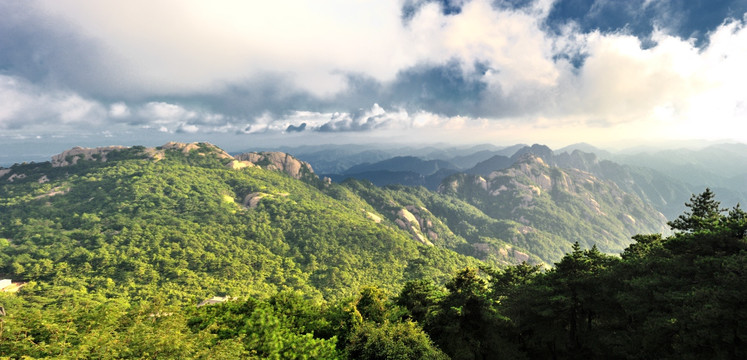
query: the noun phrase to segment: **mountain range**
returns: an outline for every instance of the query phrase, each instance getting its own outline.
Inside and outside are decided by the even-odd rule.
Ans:
[[[50,162],[22,164],[0,169],[4,212],[18,217],[5,217],[1,235],[12,240],[17,230],[11,222],[34,223],[25,212],[44,214],[94,214],[99,218],[110,209],[129,209],[132,218],[132,204],[143,200],[133,196],[133,176],[121,174],[123,167],[140,167],[151,172],[146,179],[181,177],[192,180],[193,185],[174,188],[172,184],[141,185],[137,188],[155,189],[156,193],[144,193],[140,196],[159,198],[134,208],[170,214],[180,218],[195,217],[181,212],[211,208],[188,199],[204,199],[207,186],[215,198],[223,198],[225,203],[219,201],[217,213],[225,212],[231,203],[238,207],[228,213],[259,216],[267,228],[277,232],[277,244],[264,250],[283,260],[289,251],[297,254],[293,264],[302,274],[317,274],[294,282],[315,288],[319,295],[341,288],[341,279],[322,281],[322,272],[341,267],[330,260],[317,269],[317,262],[299,258],[299,251],[308,256],[330,258],[331,254],[309,252],[308,245],[287,240],[310,223],[328,223],[328,231],[344,227],[319,206],[345,210],[349,223],[375,223],[377,236],[407,242],[410,254],[435,252],[450,258],[452,266],[478,261],[506,264],[526,261],[551,265],[577,241],[586,246],[597,245],[601,250],[612,254],[623,250],[634,234],[667,232],[666,220],[679,214],[690,195],[698,191],[697,186],[670,175],[676,172],[662,165],[657,169],[607,160],[585,150],[601,152],[606,159],[614,155],[582,143],[556,152],[544,145],[517,145],[503,149],[489,146],[466,148],[450,153],[427,148],[417,150],[424,158],[411,155],[390,157],[376,162],[362,161],[337,174],[316,175],[315,164],[281,152],[252,152],[232,155],[208,143],[169,143],[157,148],[132,147],[74,148],[53,157]],[[726,145],[688,154],[696,170],[711,169],[717,173],[730,162],[737,167],[724,174],[740,176],[743,156],[738,145]],[[89,172],[117,174],[98,178],[103,183],[92,194],[106,190],[107,197],[89,197],[89,202],[98,204],[92,211],[66,197],[82,199],[93,184],[80,179],[90,178]],[[327,162],[342,151],[350,154],[339,162],[385,157],[383,150],[339,148],[327,157]],[[294,221],[274,216],[266,207],[279,201]],[[664,162],[665,154],[653,155],[636,154],[645,163]],[[729,199],[744,199],[744,195],[734,186],[723,191]],[[12,262],[0,270],[8,276],[29,277],[14,270]],[[401,262],[394,278],[405,279],[407,261]],[[298,242],[319,237],[317,225]],[[315,209],[297,220],[295,207]],[[337,243],[355,256],[360,257],[360,249]],[[721,155],[721,162],[707,162],[708,155]],[[322,154],[309,146],[304,152]],[[345,272],[355,273],[348,262]],[[329,237],[332,242],[340,240],[338,235]],[[18,261],[14,262],[24,269],[29,267]],[[363,269],[357,281],[363,281]],[[364,256],[374,256],[380,249]]]
[[[526,261],[549,264],[558,259],[575,240],[587,245],[596,244],[605,251],[618,253],[635,233],[663,231],[665,221],[660,212],[640,195],[648,195],[640,185],[618,186],[609,174],[624,176],[610,170],[592,155],[576,151],[557,155],[542,145],[516,146],[511,158],[497,153],[461,173],[453,162],[442,160],[425,160],[415,157],[395,157],[381,162],[359,164],[350,168],[352,175],[362,175],[363,181],[344,181],[339,185],[315,174],[311,164],[280,152],[258,152],[231,155],[213,145],[169,143],[157,148],[131,147],[75,148],[53,157],[49,163],[18,164],[0,171],[5,211],[17,217],[7,217],[2,230],[6,238],[15,238],[17,229],[9,224],[19,220],[29,224],[28,208],[34,214],[94,214],[99,218],[110,215],[108,209],[126,209],[131,221],[137,221],[138,211],[168,213],[177,218],[191,218],[213,207],[217,215],[229,211],[232,224],[235,216],[260,216],[267,229],[274,229],[277,243],[264,249],[279,259],[295,252],[292,268],[310,277],[294,281],[299,285],[315,287],[322,295],[340,289],[340,279],[322,281],[341,259],[326,261],[323,267],[305,257],[329,258],[328,249],[310,251],[305,241],[322,236],[311,223],[327,223],[326,230],[336,232],[357,223],[366,223],[365,228],[382,238],[409,239],[410,255],[425,251],[422,247],[438,249],[424,252],[452,258],[451,264],[485,261],[504,264]],[[68,198],[82,199],[96,182],[80,180],[94,178],[101,183],[92,194],[105,191],[107,196],[89,198],[95,207],[77,203]],[[378,187],[365,178],[376,180],[376,175],[388,184],[423,185],[430,189],[403,187]],[[329,208],[345,209],[346,217],[323,212],[325,202]],[[394,285],[407,276],[401,266],[390,282]],[[27,276],[13,271],[12,263],[2,271],[11,276]],[[346,249],[355,257],[362,256],[357,245]],[[279,205],[292,220],[275,216]],[[207,200],[211,195],[215,205],[201,205],[195,199]],[[307,228],[311,232],[298,239],[299,228]],[[328,238],[333,242],[351,235],[339,234]],[[270,241],[243,235],[244,241]],[[356,273],[347,261],[344,273]],[[297,207],[308,213],[297,220]],[[339,219],[353,216],[344,227]],[[175,188],[166,178],[176,183],[189,182]],[[287,179],[280,181],[274,173],[281,173]],[[478,149],[483,158],[486,151],[508,151]],[[131,188],[154,190],[140,193]],[[28,264],[17,262],[24,270]],[[154,199],[141,205],[144,198]],[[353,261],[361,266],[363,259]]]
[[[508,359],[526,351],[541,359],[557,352],[534,341],[564,344],[576,332],[581,342],[614,347],[618,340],[595,337],[590,326],[577,333],[573,324],[587,323],[599,313],[615,337],[618,317],[633,339],[652,323],[660,335],[670,330],[671,307],[680,303],[682,288],[673,286],[690,263],[707,268],[711,262],[693,259],[693,253],[742,256],[743,240],[744,229],[744,213],[735,208],[725,217],[708,190],[687,206],[710,211],[714,221],[686,213],[668,225],[699,233],[677,233],[665,240],[660,234],[670,231],[663,211],[673,211],[678,198],[685,202],[693,185],[654,169],[615,162],[578,149],[557,152],[538,144],[507,149],[475,149],[475,156],[465,153],[442,160],[403,155],[355,165],[345,179],[317,175],[314,164],[279,151],[230,154],[209,143],[172,143],[156,146],[73,148],[40,163],[23,163],[0,169],[0,278],[20,292],[0,295],[6,315],[0,354],[28,354],[37,357],[83,356],[144,358],[164,354],[219,354],[223,356],[258,354],[269,357],[300,353],[308,357],[353,357],[366,347],[378,356],[376,343],[408,342],[436,358],[461,355],[475,339],[492,338],[476,353],[491,354],[497,345]],[[662,313],[654,323],[629,317],[649,302],[635,292],[640,285],[646,295],[661,288],[658,275],[667,275],[667,301],[654,302],[645,313]],[[719,280],[740,279],[729,269]],[[379,186],[365,177],[374,176],[389,185]],[[729,258],[718,269],[740,265]],[[454,333],[470,333],[456,343]],[[558,314],[569,323],[557,323]],[[114,345],[118,353],[105,353]]]
[[[515,163],[523,154],[531,153],[541,158],[548,165],[565,169],[577,169],[591,173],[600,178],[614,182],[623,190],[634,193],[669,218],[676,216],[684,210],[684,204],[691,194],[700,192],[707,187],[714,189],[724,203],[743,203],[747,198],[742,186],[747,180],[747,165],[745,145],[737,144],[714,145],[698,150],[653,150],[631,153],[615,153],[597,148],[589,144],[581,143],[568,146],[554,151],[546,146],[537,144],[530,146],[520,144],[500,149],[481,150],[474,153],[451,156],[441,154],[441,158],[406,156],[395,156],[373,162],[368,159],[336,173],[323,173],[328,177],[338,182],[347,178],[366,179],[379,186],[395,184],[414,186],[424,186],[435,191],[446,177],[456,173],[464,173],[485,176],[496,170],[506,169]],[[439,160],[441,165],[439,172],[432,172],[433,164]]]

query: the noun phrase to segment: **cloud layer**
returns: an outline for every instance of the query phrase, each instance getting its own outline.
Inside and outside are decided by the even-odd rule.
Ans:
[[[693,5],[681,0],[639,0],[622,2],[608,0],[462,1],[332,0],[318,1],[288,0],[279,2],[139,0],[112,3],[83,0],[36,0],[0,3],[0,12],[8,14],[0,25],[0,132],[21,136],[95,128],[198,136],[206,134],[287,134],[293,141],[326,133],[395,133],[454,141],[532,139],[528,133],[551,142],[602,141],[624,136],[725,138],[747,141],[747,52],[746,5],[742,0]]]

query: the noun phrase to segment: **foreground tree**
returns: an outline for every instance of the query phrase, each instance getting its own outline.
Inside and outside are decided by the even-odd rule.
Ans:
[[[466,268],[457,274],[446,286],[448,293],[438,303],[426,322],[426,329],[441,349],[453,359],[520,359],[524,356],[518,349],[512,324],[509,319],[499,313],[496,304],[491,298],[487,281],[478,275],[478,269]]]
[[[721,215],[726,209],[720,208],[720,202],[715,199],[715,194],[707,187],[704,192],[698,195],[694,195],[690,198],[690,202],[684,204],[690,209],[674,220],[667,223],[673,230],[690,233],[706,230],[712,230],[719,225],[719,222],[724,219]]]
[[[426,333],[415,323],[410,321],[400,322],[386,321],[380,324],[369,322],[364,323],[352,336],[346,349],[349,359],[366,359],[375,360],[396,359],[407,360],[412,359],[443,360],[450,359],[433,344]]]

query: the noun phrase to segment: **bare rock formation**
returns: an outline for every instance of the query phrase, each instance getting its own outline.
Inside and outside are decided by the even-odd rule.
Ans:
[[[163,145],[159,149],[168,150],[181,150],[184,155],[188,154],[194,150],[198,150],[201,148],[206,148],[210,150],[210,152],[222,159],[233,159],[233,157],[227,153],[222,149],[212,144],[205,142],[183,143],[174,142],[170,142]]]
[[[254,152],[250,153],[245,153],[234,156],[235,161],[248,162],[266,169],[284,172],[294,178],[299,179],[314,173],[311,165],[303,161],[299,160],[288,154],[280,152]]]
[[[76,146],[52,157],[51,163],[53,167],[60,167],[74,165],[80,160],[96,160],[106,162],[107,160],[106,155],[112,151],[125,149],[128,147],[120,146],[114,146],[91,148],[85,148]]]

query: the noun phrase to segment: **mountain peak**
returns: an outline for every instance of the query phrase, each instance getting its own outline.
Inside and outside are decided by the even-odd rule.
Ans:
[[[553,151],[548,147],[544,145],[538,144],[533,144],[535,145],[525,147],[518,150],[511,158],[513,161],[517,161],[524,155],[530,153],[535,155],[541,158],[546,162],[551,162],[553,158]]]
[[[217,146],[207,142],[180,143],[178,142],[169,142],[159,147],[160,149],[169,150],[181,150],[183,154],[187,154],[194,150],[205,149],[222,159],[232,159],[233,157]]]

